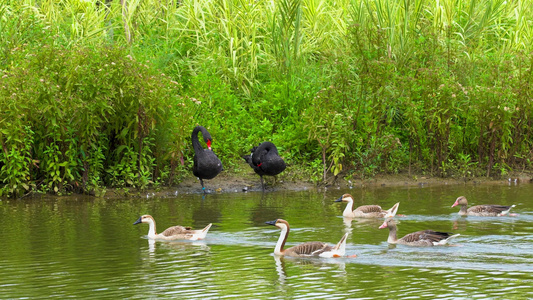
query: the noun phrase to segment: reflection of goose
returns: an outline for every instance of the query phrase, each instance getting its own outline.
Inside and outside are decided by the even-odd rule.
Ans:
[[[395,211],[398,209],[399,203],[396,203],[393,207],[388,210],[384,210],[378,205],[366,205],[360,206],[353,210],[353,201],[354,203],[353,197],[349,194],[345,194],[334,201],[336,202],[346,202],[348,203],[343,213],[343,217],[350,218],[377,218],[390,217],[393,211]]]
[[[387,242],[391,244],[401,244],[411,246],[428,246],[445,245],[450,239],[460,235],[446,232],[439,232],[430,230],[426,230],[414,232],[406,235],[400,239],[397,238],[397,227],[395,221],[391,218],[387,218],[384,222],[378,229],[389,228],[389,234]]]
[[[516,216],[516,214],[509,214],[509,212],[515,205],[508,206],[496,205],[481,205],[473,206],[467,209],[468,203],[466,197],[460,195],[456,200],[452,207],[459,205],[462,205],[458,214],[462,216],[504,216],[508,214],[511,216]]]
[[[211,149],[211,145],[212,139],[208,131],[202,126],[196,126],[193,130],[191,137],[192,141],[193,148],[195,153],[193,159],[193,174],[200,179],[202,189],[205,194],[205,189],[203,179],[211,179],[218,175],[223,169],[222,163],[215,153]],[[201,132],[205,142],[206,142],[208,149],[204,149],[200,144],[198,137],[198,132]]]
[[[152,255],[155,251],[155,240],[151,239],[148,239],[149,251]]]
[[[155,221],[153,217],[149,215],[142,215],[137,221],[133,223],[135,225],[141,223],[145,223],[149,224],[148,238],[152,239],[169,240],[178,240],[182,239],[189,240],[199,240],[205,238],[212,224],[207,225],[204,229],[200,230],[193,230],[189,227],[177,226],[170,227],[166,229],[166,230],[159,234],[156,233],[156,226]]]
[[[276,264],[276,270],[278,274],[279,282],[281,284],[285,284],[287,276],[285,270],[284,262],[282,261],[283,257],[275,255],[274,257]]]
[[[277,220],[266,222],[267,224],[275,226],[281,229],[281,233],[275,248],[274,254],[279,255],[302,257],[340,257],[345,255],[346,240],[349,233],[344,234],[338,244],[333,247],[322,242],[307,242],[287,249],[283,249],[288,236],[290,229],[288,222],[282,219],[277,219]]]

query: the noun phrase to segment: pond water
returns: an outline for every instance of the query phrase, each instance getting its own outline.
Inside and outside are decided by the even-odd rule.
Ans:
[[[533,298],[533,184],[465,185],[414,187],[389,187],[366,189],[286,192],[209,194],[178,194],[172,198],[135,198],[110,200],[86,197],[74,197],[8,200],[0,200],[0,298],[158,298],[209,299],[232,298],[265,299],[321,299],[494,298],[517,299]],[[399,214],[405,214],[398,225],[399,237],[418,230],[430,229],[460,233],[452,242],[453,246],[429,247],[390,246],[387,242],[388,230],[377,229],[383,220],[346,220],[341,217],[346,204],[333,202],[344,193],[352,193],[356,206],[364,204],[381,204],[385,209],[400,201]],[[308,241],[321,241],[335,244],[345,232],[349,232],[346,254],[358,256],[333,259],[299,259],[274,257],[273,250],[280,233],[278,229],[264,223],[281,217],[292,225],[287,247]],[[148,228],[147,224],[132,225],[142,213],[154,215],[159,232],[172,225],[184,225],[199,229],[210,223],[214,224],[204,241],[152,242],[146,238]],[[471,204],[515,204],[516,217],[458,217],[458,207],[450,208],[459,195],[465,195]]]

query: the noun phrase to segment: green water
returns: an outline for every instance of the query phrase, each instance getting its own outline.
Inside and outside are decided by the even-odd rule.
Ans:
[[[533,297],[533,185],[529,184],[409,187],[292,192],[210,194],[204,197],[200,194],[190,194],[164,198],[125,199],[113,200],[79,197],[8,200],[0,201],[0,298],[85,298],[103,299],[144,298],[215,299],[226,298],[249,299],[335,299],[464,298],[525,299]],[[420,248],[404,246],[389,246],[386,242],[388,231],[377,229],[383,220],[344,220],[341,215],[345,205],[333,201],[347,191],[355,197],[355,205],[379,204],[387,208],[400,201],[399,214],[406,214],[398,225],[399,237],[422,228],[461,233],[453,242],[454,246]],[[350,232],[346,253],[357,258],[323,259],[276,258],[272,252],[279,235],[279,229],[263,223],[277,218],[286,219],[292,226],[287,246],[309,241],[337,242],[346,231]],[[169,226],[182,225],[202,228],[209,223],[214,223],[205,241],[197,242],[151,242],[146,237],[148,226],[144,224],[132,225],[141,214],[151,214],[156,219],[159,233]],[[465,195],[471,204],[515,204],[516,217],[458,217],[458,207],[450,208],[459,195]]]

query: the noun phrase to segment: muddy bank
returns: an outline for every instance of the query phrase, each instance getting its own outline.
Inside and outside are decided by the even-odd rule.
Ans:
[[[374,188],[392,186],[430,186],[464,184],[470,185],[487,184],[528,184],[532,182],[533,177],[531,174],[519,173],[515,173],[504,179],[495,179],[483,177],[462,179],[433,177],[422,175],[408,176],[407,174],[387,175],[379,175],[371,179],[358,179],[346,180],[342,178],[329,178],[327,184],[316,184],[308,180],[296,179],[288,173],[286,176],[280,176],[275,180],[271,177],[265,176],[266,192],[279,191],[293,191],[312,190],[321,191],[328,189],[367,188]],[[204,183],[208,193],[229,193],[252,192],[261,192],[261,185],[259,176],[251,172],[242,172],[238,174],[227,172],[222,173],[212,180],[205,180]],[[192,175],[173,187],[168,187],[140,192],[134,189],[129,190],[119,189],[108,189],[102,197],[109,198],[129,196],[146,197],[171,197],[180,194],[202,193],[201,186],[199,180]]]

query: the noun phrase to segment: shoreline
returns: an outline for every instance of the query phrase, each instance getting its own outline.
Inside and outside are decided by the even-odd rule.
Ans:
[[[456,185],[460,184],[467,185],[496,184],[528,184],[533,183],[533,173],[525,172],[511,172],[504,178],[498,179],[483,177],[457,178],[443,178],[417,174],[409,176],[408,174],[379,174],[369,179],[356,179],[346,180],[340,175],[335,181],[333,176],[328,177],[328,183],[314,183],[306,178],[297,168],[290,168],[275,178],[268,176],[263,176],[266,188],[265,193],[285,191],[311,191],[322,192],[329,189],[336,189],[365,188],[369,189],[385,187],[423,187],[445,185]],[[130,187],[122,188],[103,188],[89,194],[78,194],[58,195],[34,193],[21,197],[31,199],[52,197],[65,198],[72,197],[77,198],[86,197],[104,199],[132,198],[174,197],[181,194],[202,194],[200,182],[192,173],[185,175],[181,182],[172,186],[152,187],[142,190]],[[240,164],[236,165],[232,171],[224,171],[213,179],[203,181],[209,194],[218,194],[252,192],[262,192],[260,178],[244,161]]]
[[[393,175],[378,175],[371,179],[356,179],[348,181],[339,177],[334,183],[328,184],[315,184],[309,181],[287,179],[280,176],[274,184],[272,177],[264,176],[266,187],[265,192],[294,191],[305,191],[314,190],[318,192],[331,189],[398,187],[402,186],[419,187],[446,185],[456,185],[461,184],[470,185],[493,184],[528,184],[533,183],[533,178],[530,174],[518,173],[505,179],[495,179],[483,177],[462,179],[452,178],[444,178],[425,176],[410,176],[401,174]],[[260,180],[259,176],[253,173],[247,174],[223,173],[213,179],[203,181],[209,194],[241,193],[246,192],[262,192]],[[148,189],[144,191],[138,191],[131,188],[129,193],[119,192],[123,189],[107,189],[105,195],[100,197],[108,199],[123,197],[172,197],[181,194],[201,194],[202,192],[199,180],[192,175],[175,186],[156,189]]]

